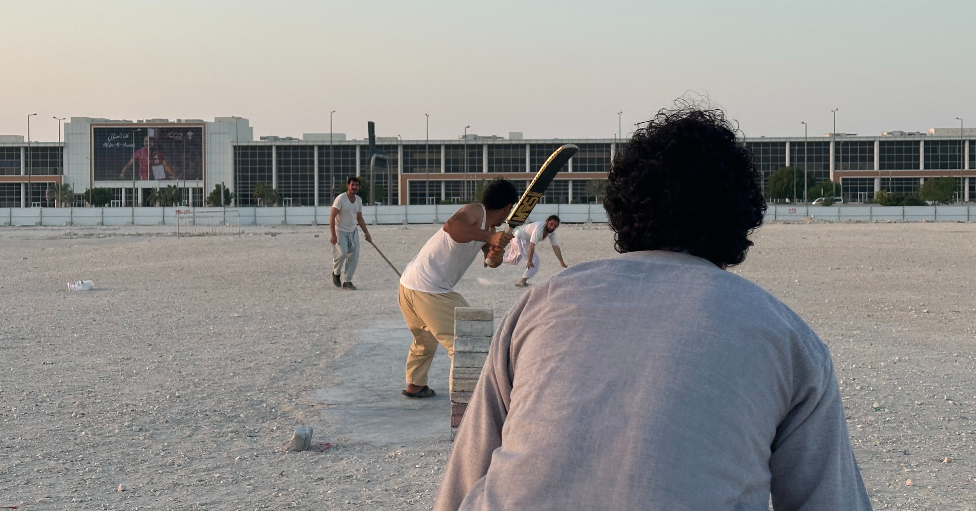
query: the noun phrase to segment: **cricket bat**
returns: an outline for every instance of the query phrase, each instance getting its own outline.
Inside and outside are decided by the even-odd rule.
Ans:
[[[531,213],[558,172],[579,150],[578,146],[571,144],[565,144],[556,149],[543,164],[519,200],[513,207],[505,222],[507,226],[504,232],[511,234],[514,229],[524,224]],[[484,264],[489,265],[487,257]]]

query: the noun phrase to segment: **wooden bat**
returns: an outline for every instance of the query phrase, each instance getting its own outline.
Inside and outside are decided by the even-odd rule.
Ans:
[[[571,144],[565,144],[556,149],[543,164],[519,200],[513,207],[505,222],[507,226],[504,232],[510,234],[518,227],[524,224],[533,210],[556,175],[560,170],[579,150],[578,146]],[[489,265],[489,260],[486,258],[485,265]]]

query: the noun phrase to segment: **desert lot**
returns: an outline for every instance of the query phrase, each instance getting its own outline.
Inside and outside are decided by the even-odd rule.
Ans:
[[[170,227],[74,228],[0,228],[0,508],[153,510],[194,509],[429,509],[449,452],[448,359],[441,353],[434,362],[431,384],[439,396],[421,401],[402,398],[403,366],[410,338],[397,308],[397,276],[365,242],[353,292],[332,287],[328,227],[246,227],[243,235],[178,238]],[[770,290],[807,320],[831,349],[857,458],[875,509],[975,510],[976,498],[976,223],[796,223],[766,225],[754,234],[755,245],[745,263],[731,270]],[[497,321],[524,291],[513,286],[522,272],[517,268],[484,269],[477,260],[457,288],[474,307],[493,307]],[[614,256],[612,234],[605,225],[563,225],[557,233],[567,263]],[[439,225],[372,227],[374,241],[401,270]],[[313,426],[315,442],[332,444],[325,452],[286,453],[283,448],[297,425]],[[539,282],[559,270],[551,250],[544,244]],[[92,292],[67,291],[67,282],[93,279]]]

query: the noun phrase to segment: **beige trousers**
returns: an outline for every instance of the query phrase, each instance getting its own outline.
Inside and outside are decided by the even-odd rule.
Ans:
[[[428,372],[438,344],[444,345],[449,357],[453,360],[454,348],[454,308],[459,307],[470,307],[465,299],[457,292],[437,294],[415,291],[399,285],[399,306],[406,323],[413,336],[406,363],[406,383],[425,387],[428,382]]]

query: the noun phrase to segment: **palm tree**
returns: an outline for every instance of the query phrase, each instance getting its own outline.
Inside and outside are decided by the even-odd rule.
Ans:
[[[179,203],[181,199],[181,191],[176,185],[170,185],[160,191],[159,198],[160,205],[164,207],[172,207]]]
[[[70,184],[62,183],[51,183],[47,190],[47,194],[48,200],[55,200],[55,207],[70,207],[74,200],[74,194],[72,186]]]
[[[275,206],[280,200],[280,195],[278,191],[261,182],[256,185],[251,196],[261,205],[266,206]]]

